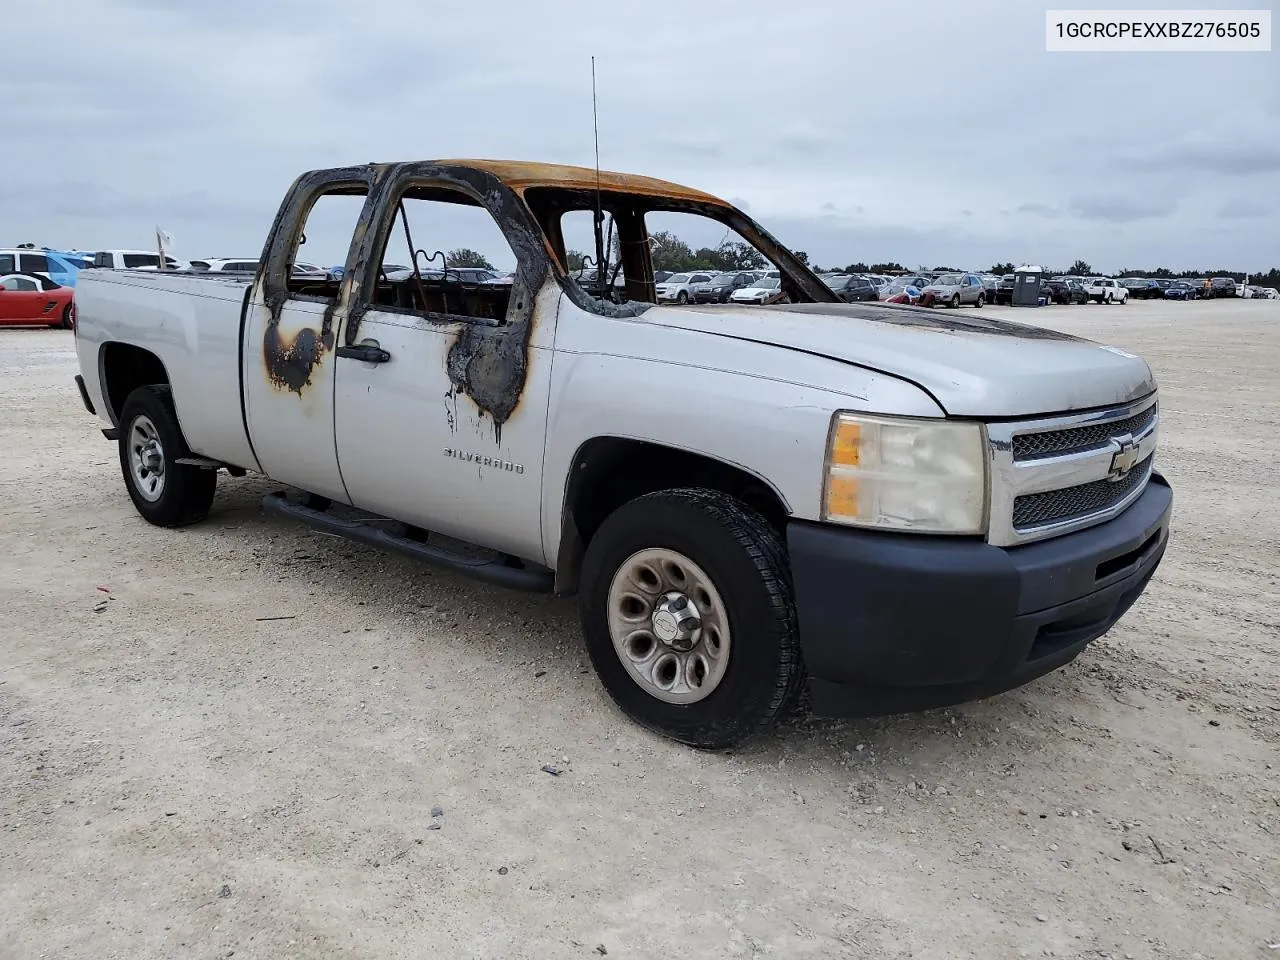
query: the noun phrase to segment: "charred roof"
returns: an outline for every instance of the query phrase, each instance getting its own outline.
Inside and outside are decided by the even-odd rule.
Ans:
[[[661,197],[729,207],[727,202],[713,195],[681,185],[646,176],[602,170],[597,172],[594,168],[537,162],[478,159],[450,159],[433,162],[454,167],[470,168],[491,174],[519,194],[529,188],[558,188],[576,190],[602,190]]]

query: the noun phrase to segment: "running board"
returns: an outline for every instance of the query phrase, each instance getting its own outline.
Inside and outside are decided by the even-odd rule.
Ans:
[[[231,465],[219,460],[195,455],[186,457],[178,458],[174,462],[179,465],[192,466],[203,469],[211,470],[226,469],[231,476],[242,477],[248,472],[243,468]]]
[[[548,570],[531,570],[509,565],[514,559],[501,554],[497,558],[471,557],[392,533],[374,526],[362,519],[347,519],[288,499],[283,491],[264,496],[263,505],[265,512],[300,520],[319,530],[410,557],[452,570],[475,579],[511,589],[551,594],[554,583],[554,573]]]

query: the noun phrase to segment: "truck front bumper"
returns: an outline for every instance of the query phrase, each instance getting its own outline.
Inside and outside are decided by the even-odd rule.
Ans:
[[[795,520],[787,530],[803,656],[809,673],[813,712],[828,716],[871,716],[933,708],[982,698],[1012,689],[1065,664],[1113,626],[1142,593],[1165,553],[1173,494],[1163,476],[1154,472],[1145,493],[1119,517],[1097,527],[1025,546],[1002,548],[971,540],[863,531]]]

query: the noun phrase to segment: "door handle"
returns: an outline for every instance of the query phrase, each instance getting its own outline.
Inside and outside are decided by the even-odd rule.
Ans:
[[[375,340],[351,346],[346,345],[340,346],[335,350],[338,357],[355,359],[371,363],[385,363],[391,359],[391,355],[380,347]]]

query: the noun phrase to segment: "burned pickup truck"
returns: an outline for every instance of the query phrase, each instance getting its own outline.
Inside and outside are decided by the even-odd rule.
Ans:
[[[219,472],[264,474],[285,488],[264,498],[266,510],[506,587],[578,596],[582,633],[600,680],[625,714],[661,733],[699,747],[723,747],[771,727],[808,687],[817,714],[870,715],[949,704],[1005,691],[1069,662],[1117,621],[1144,590],[1165,551],[1173,495],[1153,464],[1160,412],[1154,377],[1141,358],[1048,329],[908,307],[844,303],[791,252],[735,206],[700,191],[645,177],[534,163],[454,160],[373,165],[309,172],[295,181],[276,216],[255,275],[85,270],[78,280],[80,394],[117,445],[125,486],[140,515],[170,527],[198,521],[210,511]],[[650,235],[677,214],[734,234],[776,267],[783,294],[775,304],[657,305]],[[444,251],[485,227],[516,264],[509,283],[476,283],[452,274]],[[347,249],[340,280],[298,275],[291,264],[327,239]]]

